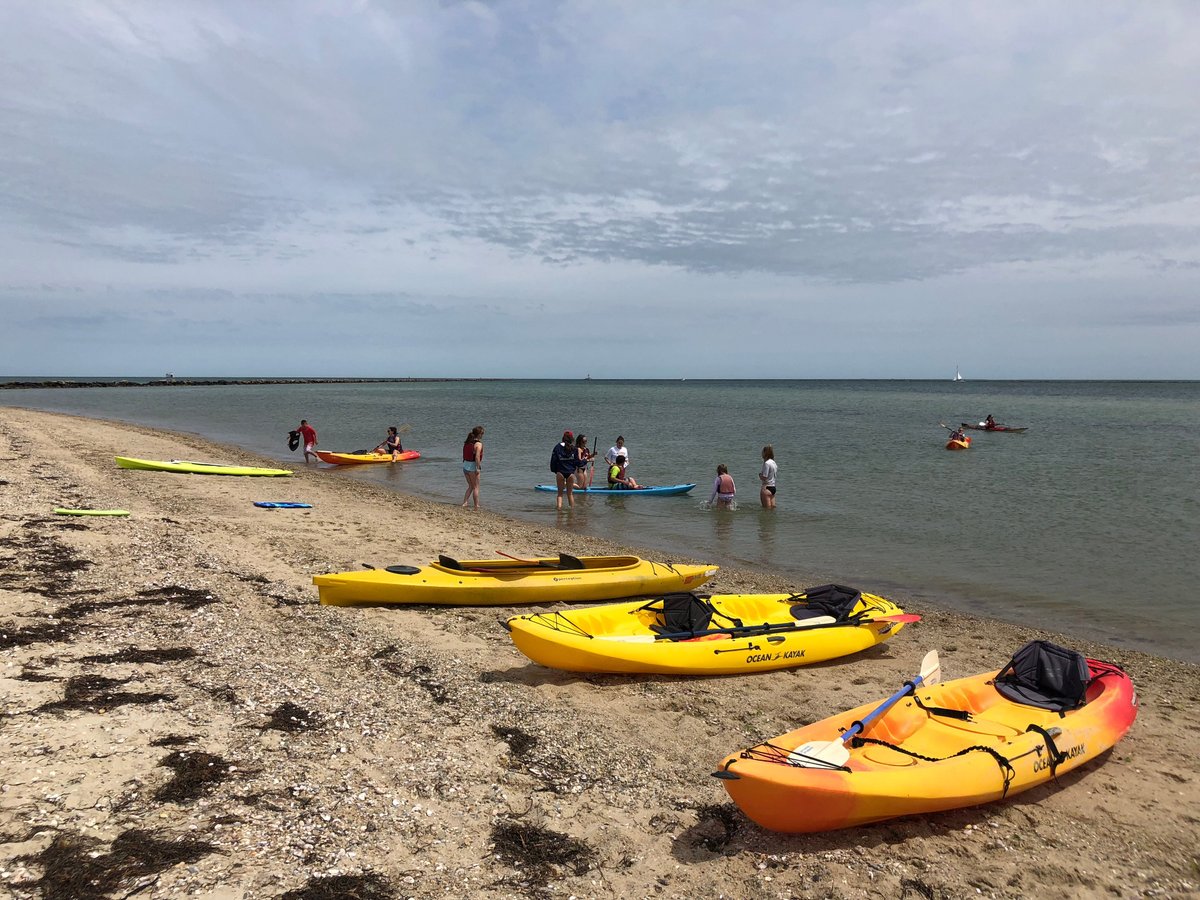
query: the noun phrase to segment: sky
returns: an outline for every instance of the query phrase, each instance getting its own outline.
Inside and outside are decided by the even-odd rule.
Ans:
[[[213,2],[8,0],[0,6],[0,375],[82,375],[458,377],[919,378],[1034,378],[1200,379],[1200,6],[1190,2],[735,2],[616,0]]]

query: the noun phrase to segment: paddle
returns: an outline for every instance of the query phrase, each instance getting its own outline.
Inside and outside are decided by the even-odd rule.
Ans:
[[[870,619],[852,620],[839,620],[832,616],[815,617],[795,622],[785,623],[767,623],[691,632],[680,632],[660,634],[616,635],[604,635],[605,639],[626,642],[640,642],[647,643],[668,640],[689,640],[711,635],[728,634],[737,638],[776,634],[783,632],[805,630],[812,628],[834,626],[853,626],[885,622],[895,622],[912,623],[920,621],[921,616],[916,614],[893,614]]]
[[[380,444],[373,448],[351,451],[355,455],[383,454],[387,451],[384,450],[385,444]],[[397,435],[405,434],[412,430],[412,426],[410,423],[405,423],[397,427]]]
[[[940,679],[940,663],[936,650],[930,650],[922,661],[920,674],[860,720],[855,722],[837,741],[814,741],[806,743],[789,754],[788,761],[801,767],[840,767],[849,760],[849,752],[845,747],[855,735],[861,734],[877,719],[903,698],[914,693],[918,686],[936,684]]]

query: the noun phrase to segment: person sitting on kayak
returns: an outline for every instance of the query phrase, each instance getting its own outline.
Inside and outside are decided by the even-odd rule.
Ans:
[[[961,426],[951,432],[949,440],[951,441],[966,442],[965,434]]]
[[[626,471],[628,460],[626,454],[618,454],[614,463],[610,466],[608,476],[609,489],[626,489],[635,490],[642,488]]]
[[[997,424],[991,414],[988,414],[985,421],[984,426],[987,430],[992,430],[996,428]]]
[[[735,496],[736,489],[734,481],[725,464],[720,464],[717,468],[717,475],[714,481],[712,494],[709,503],[716,506],[732,507]]]
[[[389,426],[387,430],[387,436],[382,444],[374,449],[373,453],[387,453],[391,454],[394,462],[399,454],[403,452],[402,442],[396,426]]]

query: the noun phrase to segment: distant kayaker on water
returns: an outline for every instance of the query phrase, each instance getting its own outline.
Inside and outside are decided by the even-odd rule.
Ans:
[[[985,421],[984,426],[985,428],[990,430],[995,428],[997,423],[995,421],[992,415],[988,414]]]
[[[716,506],[731,507],[734,501],[736,491],[735,482],[724,463],[717,466],[717,475],[714,481],[712,493],[709,503]]]
[[[959,427],[951,432],[949,440],[954,441],[965,442],[966,438],[963,428]]]

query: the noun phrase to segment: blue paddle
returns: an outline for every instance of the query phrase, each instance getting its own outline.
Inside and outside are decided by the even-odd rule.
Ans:
[[[862,733],[876,720],[903,698],[914,693],[919,686],[936,684],[940,679],[940,663],[936,650],[930,650],[922,661],[920,674],[860,720],[855,722],[837,741],[813,741],[800,746],[789,755],[788,762],[801,767],[840,767],[850,759],[847,745],[854,736]]]

